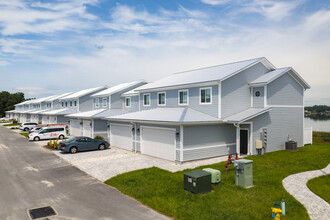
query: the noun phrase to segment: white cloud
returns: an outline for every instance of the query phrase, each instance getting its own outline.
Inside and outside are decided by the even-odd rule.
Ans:
[[[16,0],[15,2],[7,1],[0,1],[0,27],[2,35],[11,35],[31,33],[50,33],[58,31],[68,30],[72,31],[87,28],[87,24],[82,20],[95,20],[97,17],[89,13],[86,10],[85,4],[95,4],[95,1],[73,1],[65,3],[53,4],[44,4],[39,2],[30,4],[26,2]]]
[[[222,5],[227,3],[231,0],[202,0],[200,1],[206,4],[213,5]]]
[[[6,61],[0,60],[0,66],[6,66],[10,64],[10,63]]]

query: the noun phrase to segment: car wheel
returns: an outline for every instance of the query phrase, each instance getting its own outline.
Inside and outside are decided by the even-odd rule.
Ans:
[[[105,149],[105,145],[104,144],[100,144],[99,146],[99,150],[104,150]]]
[[[70,153],[74,154],[77,153],[77,148],[75,147],[71,147],[70,149]]]
[[[25,129],[24,127],[24,131],[28,131],[30,129],[26,127]]]
[[[40,139],[40,137],[36,136],[35,138],[34,136],[34,141],[39,141]]]
[[[60,134],[59,139],[63,140],[61,139],[64,139],[64,137],[65,136],[61,135]]]

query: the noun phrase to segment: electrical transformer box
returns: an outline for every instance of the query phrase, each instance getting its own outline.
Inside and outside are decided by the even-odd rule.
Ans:
[[[210,192],[212,188],[211,185],[211,174],[205,171],[201,170],[196,170],[184,174],[184,189],[193,193],[197,194]]]

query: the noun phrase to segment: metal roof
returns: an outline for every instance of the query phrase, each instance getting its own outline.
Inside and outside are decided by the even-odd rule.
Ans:
[[[79,91],[71,94],[67,96],[65,96],[59,99],[62,100],[75,99],[89,94],[95,92],[99,90],[109,88],[106,86],[102,86],[100,87],[92,88]]]
[[[92,95],[91,97],[99,97],[108,96],[115,93],[119,92],[133,86],[137,85],[141,83],[143,83],[146,81],[132,81],[134,82],[122,83],[117,85],[109,88],[107,89]]]
[[[46,100],[54,97],[57,95],[51,95],[53,96],[44,97],[32,100],[31,101],[29,104],[40,103],[46,101]]]
[[[223,122],[217,118],[190,108],[156,108],[147,110],[120,115],[108,117],[104,118],[111,121],[139,121],[152,122],[150,121],[156,122],[179,123],[185,123],[208,122]]]
[[[106,110],[107,109],[98,109],[96,110],[89,111],[83,112],[82,112],[71,114],[66,115],[66,117],[75,118],[90,118],[95,115],[100,113]]]
[[[156,89],[179,86],[194,84],[206,83],[219,81],[224,80],[231,76],[248,68],[260,62],[261,62],[270,69],[276,69],[266,58],[262,57],[262,58],[251,59],[232,63],[215,66],[193,70],[182,72],[176,73],[156,81],[145,85],[138,88],[137,91],[151,90]]]
[[[33,100],[29,100],[25,101],[14,105],[16,106],[28,104]]]
[[[47,111],[40,113],[43,115],[65,115],[72,114],[77,112],[77,109],[75,108],[66,108],[62,109],[59,109]]]
[[[120,115],[128,113],[128,111],[123,109],[107,109],[107,110],[93,116],[93,118],[102,118],[109,117],[117,115]]]
[[[127,96],[125,97],[130,96],[135,96],[139,95],[139,92],[136,90],[138,89],[143,86],[144,86],[143,84],[142,86],[140,86],[131,90],[128,91],[120,95],[124,97]],[[146,84],[147,84],[146,82],[145,86]]]
[[[284,74],[290,71],[291,76],[298,81],[298,83],[302,85],[305,89],[309,89],[310,87],[307,83],[307,82],[303,80],[303,79],[293,68],[289,67],[284,67],[286,68],[281,68],[268,72],[255,80],[249,83],[250,86],[264,85],[270,83]]]
[[[69,93],[60,94],[62,95],[57,95],[46,100],[44,101],[51,102],[49,101],[54,101],[62,98],[63,97],[73,94],[73,92],[67,92]]]
[[[31,114],[39,114],[43,112],[45,112],[51,110],[53,109],[41,109],[43,110],[38,109],[36,110],[28,113]]]
[[[241,123],[245,121],[250,119],[267,112],[271,110],[271,108],[269,107],[267,108],[250,108],[238,113],[237,113],[225,118],[223,121],[233,123]]]
[[[20,114],[24,113],[23,114],[32,112],[38,109],[31,109],[27,110],[22,110],[17,113],[22,113]]]

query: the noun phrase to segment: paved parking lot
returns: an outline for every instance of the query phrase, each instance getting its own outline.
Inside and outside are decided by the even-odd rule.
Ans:
[[[119,174],[145,168],[156,167],[167,170],[171,172],[174,172],[190,168],[221,162],[227,160],[227,156],[195,161],[189,162],[179,163],[166,160],[136,153],[115,147],[111,147],[111,149],[100,151],[94,151],[80,152],[76,154],[63,153],[57,150],[53,150],[52,152],[61,158],[67,161],[81,170],[103,182],[104,181]],[[34,142],[46,150],[47,141]],[[16,132],[22,132],[17,130],[12,130]]]
[[[203,165],[211,164],[228,160],[227,159],[227,156],[214,158],[203,160],[182,163],[178,163],[137,153],[132,152],[122,149],[115,147],[111,147],[111,149],[94,151],[79,152],[75,154],[65,153],[56,150],[52,151],[53,153],[77,167],[81,170],[98,179],[101,181],[104,181],[119,174],[140,169],[148,168],[153,167],[158,167],[169,171],[174,172],[190,168],[194,168]],[[48,141],[35,142],[41,146],[41,147],[46,145]]]

